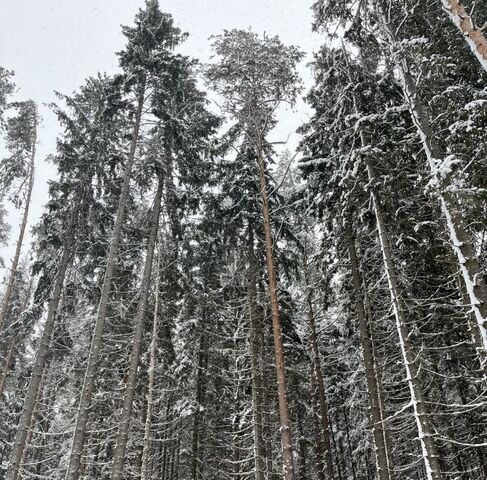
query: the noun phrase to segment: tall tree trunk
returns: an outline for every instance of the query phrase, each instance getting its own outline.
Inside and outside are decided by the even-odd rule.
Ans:
[[[487,72],[487,39],[483,33],[482,30],[476,27],[471,17],[467,12],[460,0],[441,0],[445,11],[446,11],[452,21],[459,30],[474,54],[479,61],[483,69]]]
[[[105,321],[108,310],[109,299],[113,277],[118,256],[118,251],[129,193],[131,174],[139,137],[139,133],[145,94],[145,90],[143,86],[138,94],[138,102],[129,153],[123,177],[123,182],[118,204],[114,229],[112,234],[98,310],[87,363],[84,380],[80,397],[68,467],[65,478],[67,480],[77,480],[79,476],[87,423],[91,404],[92,394],[101,344]]]
[[[362,291],[363,285],[355,245],[355,239],[350,228],[347,234],[353,286],[354,291],[356,312],[358,321],[362,347],[370,412],[370,416],[372,424],[375,449],[376,463],[379,480],[392,480],[391,474],[388,467],[388,460],[389,454],[386,448],[382,421],[381,406],[381,402],[379,396],[379,387],[377,383],[377,376],[375,366],[373,347],[369,332]]]
[[[15,336],[10,340],[4,367],[0,381],[0,399],[1,399],[5,386],[8,375],[15,351],[17,341],[17,337]],[[20,316],[21,318],[27,308],[29,302],[34,281],[34,277],[35,276],[31,275],[28,288],[23,301],[20,312]]]
[[[321,368],[321,363],[313,303],[313,292],[309,274],[309,268],[307,255],[305,253],[304,258],[304,271],[305,285],[307,289],[307,293],[306,298],[308,310],[308,320],[310,328],[310,337],[313,356],[313,366],[315,373],[316,384],[319,402],[319,413],[321,422],[325,460],[326,479],[333,480],[334,476],[331,440],[328,417],[328,411],[325,386]]]
[[[200,467],[203,463],[200,457],[201,414],[203,407],[205,392],[204,382],[206,381],[207,349],[206,334],[203,330],[200,337],[197,370],[195,404],[195,409],[193,421],[192,444],[192,452],[191,475],[192,480],[198,480],[201,476],[201,469]]]
[[[313,421],[315,445],[315,461],[318,479],[321,480],[326,480],[324,460],[325,456],[324,452],[322,430],[319,412],[320,411],[319,404],[318,394],[316,386],[315,371],[314,365],[312,365],[310,374],[311,396],[313,417]]]
[[[289,409],[287,394],[286,381],[285,363],[282,339],[280,312],[277,289],[277,281],[273,250],[273,242],[270,222],[271,220],[265,168],[264,152],[260,145],[257,152],[259,172],[259,181],[262,200],[263,221],[266,247],[266,255],[273,330],[278,390],[278,395],[283,464],[284,480],[294,480],[294,468],[292,435],[290,426]]]
[[[426,108],[422,101],[413,76],[410,71],[408,60],[404,57],[397,59],[396,65],[401,76],[403,92],[409,108],[411,116],[420,137],[436,187],[436,192],[450,237],[450,244],[457,258],[460,270],[464,279],[473,313],[474,312],[480,334],[481,343],[476,346],[480,360],[484,364],[485,356],[482,352],[487,350],[487,288],[475,247],[467,232],[454,196],[449,190],[445,179],[439,177],[438,168],[444,159],[431,126],[431,120]],[[383,0],[377,0],[379,13],[381,17],[384,30],[389,39],[391,45],[396,45],[397,41],[393,27],[387,15]]]
[[[412,348],[410,334],[407,324],[405,305],[399,290],[399,285],[391,246],[385,223],[382,207],[375,189],[372,186],[372,201],[377,224],[379,241],[382,253],[386,275],[388,282],[392,307],[395,318],[401,350],[406,371],[406,376],[410,391],[412,405],[416,422],[426,474],[428,480],[441,480],[442,478],[439,461],[439,457],[433,436],[433,429],[430,421],[428,409],[424,400],[421,382],[419,375],[418,359]],[[373,184],[375,180],[375,175],[369,161],[366,164],[370,182]],[[362,134],[363,146],[367,145]]]
[[[387,416],[384,398],[383,385],[382,381],[383,377],[383,371],[382,367],[378,361],[378,356],[376,348],[376,344],[374,326],[374,315],[373,315],[369,297],[366,290],[364,293],[364,303],[368,320],[369,332],[375,369],[377,390],[378,395],[381,419],[381,422],[384,439],[385,450],[387,454],[387,463],[390,477],[394,479],[394,474],[392,444],[389,427],[386,420]]]
[[[33,414],[35,406],[35,402],[44,369],[46,364],[53,331],[56,321],[57,314],[67,269],[69,266],[75,243],[75,230],[78,219],[78,212],[81,200],[78,200],[78,204],[74,208],[68,228],[67,234],[57,272],[56,273],[52,297],[49,303],[47,316],[39,344],[29,383],[20,416],[7,470],[6,480],[16,480],[18,475],[20,464]]]
[[[161,246],[159,241],[156,265],[155,298],[153,317],[152,335],[149,353],[148,385],[147,398],[147,404],[146,419],[144,427],[144,434],[142,455],[141,480],[149,480],[149,475],[148,466],[150,446],[151,445],[150,438],[152,421],[152,417],[154,397],[154,386],[157,348],[157,340],[159,320],[158,318],[159,314],[160,282],[160,276]]]
[[[28,183],[23,214],[19,234],[17,240],[16,247],[9,274],[8,281],[0,311],[0,332],[4,325],[13,292],[15,280],[20,259],[21,251],[27,225],[30,206],[34,182],[34,177],[35,167],[34,165],[36,152],[37,130],[37,120],[34,125],[33,133],[32,150],[29,163],[29,172]]]
[[[128,432],[131,417],[134,393],[136,384],[141,345],[144,329],[144,322],[150,283],[152,272],[153,260],[159,226],[162,193],[163,191],[163,183],[162,174],[159,174],[158,184],[151,221],[151,229],[147,247],[144,269],[140,290],[140,294],[135,321],[135,329],[130,360],[125,393],[114,455],[111,477],[112,480],[119,480],[122,476]]]
[[[251,227],[249,225],[248,272],[248,289],[250,328],[251,363],[252,375],[252,398],[254,445],[255,467],[255,480],[264,480],[265,476],[265,450],[263,434],[262,391],[262,381],[260,369],[261,350],[260,331],[258,320],[256,280],[256,262],[254,250],[254,241]]]

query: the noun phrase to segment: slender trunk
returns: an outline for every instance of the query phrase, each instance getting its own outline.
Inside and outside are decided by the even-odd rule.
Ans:
[[[150,447],[150,438],[152,419],[154,392],[155,369],[156,365],[157,340],[159,320],[158,321],[159,311],[160,279],[160,264],[161,256],[160,247],[160,241],[157,255],[156,270],[155,293],[155,300],[153,316],[153,322],[152,335],[149,353],[150,363],[149,361],[148,381],[147,404],[146,420],[144,427],[144,435],[142,457],[141,480],[149,480],[148,464]]]
[[[354,459],[352,446],[351,442],[349,421],[345,406],[345,399],[340,391],[341,403],[341,408],[344,420],[346,437],[349,455],[348,455],[350,462],[352,475],[352,479],[355,480],[357,479]]]
[[[430,422],[428,409],[423,398],[423,393],[419,373],[418,359],[412,348],[410,334],[407,324],[405,305],[400,293],[393,254],[385,223],[383,211],[377,194],[372,187],[372,199],[377,224],[379,241],[383,257],[384,265],[389,287],[392,307],[394,313],[406,374],[407,381],[410,389],[411,401],[418,431],[418,435],[421,446],[424,463],[428,480],[441,480],[442,478],[439,462],[439,458],[433,435],[433,429]],[[375,175],[369,162],[366,163],[370,183],[375,180]],[[363,134],[362,141],[365,147]]]
[[[203,408],[204,394],[205,390],[204,386],[205,378],[206,361],[207,349],[205,336],[205,332],[202,332],[200,339],[197,370],[195,408],[193,421],[192,444],[192,455],[191,476],[192,480],[198,480],[201,476],[200,466],[202,463],[200,456],[200,433],[201,413]]]
[[[282,338],[280,312],[277,289],[277,282],[273,251],[273,242],[270,221],[270,210],[265,169],[265,163],[262,148],[259,148],[257,153],[259,172],[259,182],[263,206],[262,208],[265,239],[270,301],[271,305],[273,332],[277,378],[281,438],[282,444],[283,470],[285,480],[294,480],[293,444],[290,423],[286,383],[285,363]]]
[[[372,342],[369,333],[362,292],[363,284],[356,252],[355,240],[350,229],[347,235],[352,277],[355,300],[356,315],[358,320],[363,356],[366,377],[367,391],[374,439],[376,463],[379,480],[392,480],[388,465],[388,453],[386,448],[382,422],[381,405],[377,380]]]
[[[471,17],[467,12],[460,0],[441,0],[445,11],[447,12],[451,20],[459,30],[474,54],[479,61],[483,69],[487,72],[487,39],[480,28],[476,27]]]
[[[139,137],[140,125],[144,101],[145,89],[141,88],[138,97],[138,103],[128,158],[123,177],[123,183],[118,203],[115,223],[110,245],[107,262],[94,330],[92,338],[84,380],[80,397],[68,467],[65,478],[67,480],[78,480],[80,473],[81,459],[83,451],[85,436],[95,377],[97,373],[97,366],[109,301],[113,277],[118,256],[118,251],[129,193],[131,173]]]
[[[315,372],[314,364],[311,368],[310,376],[311,394],[313,418],[315,445],[315,459],[317,474],[319,480],[326,480],[325,473],[323,439],[319,411],[319,402],[316,385]]]
[[[49,303],[47,316],[42,334],[40,339],[36,356],[19,420],[7,470],[6,480],[16,480],[19,471],[22,455],[25,445],[34,410],[36,397],[47,360],[51,339],[55,324],[60,300],[67,269],[71,259],[72,252],[75,242],[75,229],[77,222],[79,203],[73,211],[62,254],[55,279],[52,297]]]
[[[376,345],[373,320],[374,316],[373,316],[369,298],[366,291],[364,293],[365,308],[367,313],[370,339],[372,347],[373,360],[375,368],[377,391],[378,395],[382,429],[384,438],[385,451],[387,455],[387,462],[390,478],[394,479],[394,473],[392,447],[392,443],[388,423],[386,422],[387,414],[386,414],[384,397],[382,380],[383,378],[383,371],[381,366],[377,359],[379,358],[376,349]]]
[[[16,248],[11,266],[6,289],[0,311],[0,332],[4,325],[11,299],[13,292],[15,280],[25,233],[27,227],[29,211],[34,183],[34,164],[36,151],[37,131],[37,123],[34,123],[32,150],[29,165],[29,174],[27,192],[25,199],[25,204],[19,234],[17,239]]]
[[[0,400],[3,393],[10,368],[13,358],[17,341],[17,337],[15,335],[10,341],[5,362],[4,369],[1,376],[0,381]],[[20,312],[20,316],[21,318],[27,308],[27,306],[30,300],[31,292],[34,281],[34,277],[31,275],[28,288],[23,301]]]
[[[412,119],[420,136],[436,188],[436,192],[450,237],[450,244],[457,258],[460,270],[464,279],[470,301],[471,308],[474,313],[480,334],[481,343],[476,345],[480,361],[484,364],[487,347],[487,288],[475,247],[468,234],[459,211],[458,203],[448,187],[446,179],[439,176],[438,169],[444,159],[431,126],[431,120],[426,108],[422,101],[414,78],[410,71],[408,60],[403,57],[397,60],[397,66],[401,75],[403,92],[411,114]],[[394,30],[388,17],[382,0],[378,0],[378,7],[384,29],[392,45],[397,44]]]
[[[30,444],[32,440],[34,428],[39,419],[39,417],[37,409],[42,397],[45,380],[47,376],[48,370],[48,366],[49,362],[46,362],[42,375],[41,381],[39,387],[36,397],[34,410],[29,427],[29,430],[26,439],[24,448],[22,454],[20,465],[24,465],[27,459]]]
[[[260,331],[258,323],[256,280],[256,262],[254,250],[254,242],[251,228],[249,225],[248,273],[248,291],[250,322],[251,370],[252,368],[252,398],[253,420],[254,442],[255,470],[255,480],[264,480],[265,466],[265,451],[263,435],[263,423],[262,404],[261,400],[262,394],[262,380],[260,372],[260,360],[261,356],[260,341]]]
[[[456,276],[458,288],[460,290],[462,302],[465,306],[465,313],[467,317],[469,331],[470,333],[473,346],[476,347],[481,344],[481,339],[475,316],[469,307],[470,302],[467,289],[462,275],[458,274]],[[479,360],[480,372],[484,379],[484,381],[487,380],[487,351],[482,349],[477,351],[480,353]]]
[[[308,260],[306,253],[304,256],[304,272],[305,284],[308,291],[307,296],[308,316],[308,320],[310,328],[310,337],[313,356],[313,366],[315,373],[316,384],[319,402],[319,408],[323,439],[325,462],[325,469],[327,480],[333,480],[334,478],[331,441],[328,417],[328,411],[325,386],[324,379],[322,374],[318,340],[312,294],[312,287],[310,283]]]
[[[0,399],[2,397],[6,382],[8,374],[10,370],[10,366],[12,362],[16,344],[16,337],[13,337],[10,341],[5,361],[4,367],[0,381]]]
[[[152,272],[153,260],[159,226],[159,221],[163,188],[163,184],[162,175],[160,175],[153,210],[151,222],[151,229],[147,247],[144,269],[140,290],[140,294],[135,321],[135,328],[126,386],[116,445],[112,467],[111,480],[119,480],[122,476],[128,432],[130,423],[140,355],[141,345],[144,329],[144,323],[146,307],[149,293],[149,288]]]

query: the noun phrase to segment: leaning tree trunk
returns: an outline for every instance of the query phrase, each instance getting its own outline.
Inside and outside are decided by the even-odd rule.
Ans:
[[[15,251],[11,266],[7,284],[0,312],[0,331],[2,330],[6,317],[13,292],[15,280],[23,242],[27,225],[30,206],[34,182],[34,164],[36,151],[37,125],[35,122],[33,132],[32,149],[29,164],[29,173],[27,190],[24,209]]]
[[[487,72],[487,39],[481,29],[476,27],[471,17],[467,12],[460,0],[441,0],[445,11],[447,12],[450,18],[460,32],[479,61],[483,69]]]
[[[123,182],[118,203],[116,218],[108,255],[107,262],[94,330],[92,339],[76,418],[76,422],[69,459],[69,463],[65,478],[67,480],[78,480],[80,473],[81,459],[82,455],[95,377],[97,372],[97,364],[102,342],[105,321],[108,310],[109,299],[113,277],[118,256],[118,251],[129,193],[132,168],[139,138],[139,133],[145,94],[145,89],[143,85],[138,95],[138,102],[129,153],[123,176]]]
[[[433,429],[430,421],[428,409],[423,396],[423,389],[419,375],[420,370],[417,356],[412,347],[410,333],[407,323],[405,305],[399,290],[399,284],[395,268],[392,249],[386,227],[384,215],[377,193],[372,185],[371,191],[374,211],[377,225],[379,241],[382,253],[386,275],[389,287],[392,307],[394,313],[401,350],[406,371],[406,376],[410,391],[412,405],[422,451],[422,455],[426,473],[427,480],[442,480],[438,453],[433,436]],[[369,161],[366,160],[369,181],[373,184],[375,180],[375,175]],[[362,134],[362,143],[365,147],[364,138]]]
[[[388,464],[389,453],[386,448],[385,439],[382,421],[381,404],[379,394],[372,342],[370,337],[364,305],[364,301],[362,292],[363,284],[356,252],[355,241],[350,228],[347,234],[351,269],[355,301],[356,313],[358,321],[362,347],[370,412],[370,417],[372,422],[376,461],[377,469],[379,480],[392,480]]]
[[[310,328],[310,333],[311,347],[313,355],[313,368],[315,372],[316,385],[319,403],[319,412],[321,423],[323,440],[325,467],[325,471],[327,480],[334,480],[334,475],[332,453],[331,439],[328,416],[328,411],[325,386],[321,366],[321,362],[318,343],[318,338],[316,326],[312,294],[312,288],[309,276],[308,256],[304,254],[304,271],[305,285],[308,291],[306,296],[306,300],[308,309],[308,320]]]
[[[254,242],[251,228],[249,225],[248,272],[248,292],[250,323],[251,371],[252,369],[252,401],[253,421],[254,443],[255,469],[255,480],[264,480],[266,467],[265,462],[265,449],[263,433],[262,390],[263,387],[260,369],[261,348],[259,323],[258,322],[257,300],[256,279],[256,260],[254,250]]]
[[[161,246],[159,241],[156,265],[155,298],[153,317],[152,335],[149,353],[148,385],[147,398],[147,408],[144,429],[144,434],[142,455],[141,480],[149,480],[149,465],[150,437],[152,421],[152,417],[154,398],[154,388],[157,347],[157,340],[159,321],[159,305],[160,283],[160,274]]]
[[[481,343],[476,346],[480,360],[484,365],[484,356],[483,351],[487,350],[487,288],[475,247],[467,232],[456,201],[444,178],[439,178],[438,167],[444,159],[431,126],[431,121],[426,108],[422,101],[415,81],[410,71],[407,59],[403,57],[396,60],[397,67],[401,75],[403,92],[423,146],[433,178],[436,184],[436,192],[450,237],[450,244],[457,258],[460,270],[464,279],[473,313],[474,312],[480,334]],[[385,11],[383,0],[378,0],[378,8],[384,30],[392,46],[397,44],[395,33]]]
[[[18,476],[20,466],[23,452],[25,448],[27,436],[34,412],[37,394],[47,359],[52,336],[56,321],[58,309],[62,292],[67,269],[69,266],[75,243],[75,230],[78,219],[78,209],[81,207],[79,202],[73,210],[67,234],[55,279],[52,297],[49,303],[47,316],[42,334],[39,342],[36,356],[19,420],[7,470],[6,480],[16,480]]]
[[[293,440],[290,426],[289,409],[287,394],[286,382],[285,361],[283,348],[279,302],[278,300],[276,270],[274,261],[273,244],[270,221],[270,210],[267,186],[264,155],[262,147],[259,143],[257,155],[259,174],[259,181],[262,204],[263,219],[268,277],[271,308],[277,377],[278,391],[278,397],[283,464],[284,480],[294,480]]]
[[[144,322],[147,303],[152,272],[153,260],[159,226],[162,193],[163,191],[163,183],[162,174],[159,175],[157,192],[155,197],[152,217],[151,221],[152,225],[148,242],[143,275],[140,290],[140,298],[138,303],[135,321],[135,331],[134,336],[124,397],[112,467],[111,480],[119,480],[122,476],[129,425],[130,423],[140,355],[141,345],[144,329]]]

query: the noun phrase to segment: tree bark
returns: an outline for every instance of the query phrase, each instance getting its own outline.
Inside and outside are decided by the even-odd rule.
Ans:
[[[285,363],[282,339],[280,312],[277,290],[277,283],[276,272],[273,253],[273,242],[270,221],[270,210],[265,169],[265,161],[263,155],[262,147],[259,145],[257,152],[257,156],[259,171],[259,177],[260,191],[262,199],[262,206],[264,230],[266,247],[266,254],[269,288],[269,292],[271,307],[277,377],[279,410],[281,433],[282,451],[284,480],[294,480],[293,442],[290,424],[288,400],[287,396]]]
[[[412,349],[410,334],[407,324],[405,305],[400,293],[393,254],[380,201],[373,186],[371,190],[374,211],[377,223],[378,235],[386,273],[393,312],[395,317],[401,350],[406,371],[406,378],[410,389],[411,401],[414,412],[423,459],[428,480],[441,480],[442,476],[440,468],[438,451],[433,438],[433,429],[430,421],[428,409],[424,400],[421,382],[419,376],[419,369],[417,356]],[[366,164],[370,183],[374,183],[375,175],[369,161]],[[362,134],[362,142],[365,147],[364,138]]]
[[[120,480],[122,476],[129,426],[131,418],[132,408],[140,356],[141,345],[144,328],[144,321],[152,272],[153,260],[159,227],[159,223],[163,185],[162,174],[159,174],[158,186],[155,198],[151,222],[151,229],[147,247],[144,269],[140,290],[140,298],[138,303],[135,321],[135,329],[130,360],[125,393],[114,455],[111,477],[112,480]]]
[[[365,369],[370,418],[372,423],[375,448],[376,463],[379,480],[392,480],[388,465],[388,461],[389,453],[387,452],[382,422],[381,403],[379,396],[379,387],[377,383],[377,379],[372,342],[370,337],[362,292],[363,285],[355,245],[355,240],[350,227],[347,236],[349,244],[349,253],[353,286],[354,292],[356,313],[358,321],[363,354],[364,365]]]
[[[262,380],[260,372],[260,361],[261,357],[260,340],[260,329],[258,323],[256,280],[256,262],[254,250],[254,241],[251,228],[249,225],[248,272],[248,289],[250,328],[251,361],[252,377],[252,397],[254,444],[255,468],[255,480],[264,480],[265,476],[265,450],[263,433],[262,392]]]
[[[34,164],[36,152],[37,130],[37,121],[34,122],[33,135],[32,150],[29,163],[29,176],[24,209],[19,233],[16,244],[16,248],[11,266],[7,285],[0,312],[0,332],[4,325],[13,292],[16,275],[20,258],[21,251],[27,225],[30,206],[34,182],[34,176],[35,168]]]
[[[445,219],[450,238],[450,244],[456,256],[467,289],[471,307],[476,319],[480,335],[481,343],[476,346],[480,360],[484,366],[487,347],[487,288],[475,247],[467,232],[456,201],[453,195],[448,189],[446,179],[439,177],[437,169],[444,159],[431,126],[431,120],[426,108],[419,94],[416,83],[410,71],[408,60],[403,57],[396,60],[396,64],[401,76],[403,92],[409,108],[413,122],[416,127],[421,140],[436,187],[436,192],[440,205],[442,213]],[[395,33],[388,17],[382,0],[376,0],[384,31],[392,45],[397,44]]]
[[[445,10],[456,27],[457,27],[483,68],[487,73],[487,39],[483,33],[482,30],[476,27],[471,17],[467,12],[460,0],[441,0]]]
[[[308,291],[306,297],[308,312],[308,320],[310,328],[310,337],[313,356],[313,366],[315,373],[316,384],[319,402],[319,414],[321,422],[325,462],[325,469],[327,480],[334,480],[334,475],[331,440],[328,417],[328,411],[325,386],[324,379],[322,374],[317,332],[314,312],[312,287],[309,276],[308,258],[305,252],[304,259],[304,271],[305,285]]]
[[[91,401],[99,354],[101,347],[105,321],[108,310],[109,299],[113,277],[118,256],[118,251],[129,193],[131,173],[137,146],[145,94],[145,90],[143,86],[138,94],[138,102],[129,153],[123,177],[123,183],[118,203],[115,223],[110,244],[105,273],[89,355],[77,413],[76,422],[69,459],[69,463],[65,478],[67,480],[78,480],[80,473],[81,459],[83,451],[86,429]]]
[[[55,324],[60,300],[67,269],[70,262],[75,241],[75,230],[77,222],[79,203],[74,208],[58,269],[56,274],[52,298],[49,303],[47,316],[42,334],[40,339],[36,356],[19,420],[17,430],[12,449],[7,470],[6,480],[16,480],[18,475],[20,464],[35,406],[35,402],[44,369],[47,359],[53,331]]]
[[[149,480],[148,464],[150,447],[150,436],[152,420],[153,403],[154,395],[154,387],[156,360],[158,327],[159,323],[158,318],[159,314],[160,276],[160,265],[161,255],[160,250],[161,246],[159,241],[156,265],[155,298],[153,317],[153,322],[152,335],[149,353],[148,389],[147,394],[147,404],[146,419],[144,427],[144,433],[142,457],[141,476],[141,480]]]

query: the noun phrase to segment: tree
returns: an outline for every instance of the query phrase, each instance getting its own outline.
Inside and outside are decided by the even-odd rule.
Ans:
[[[258,176],[262,207],[270,301],[272,311],[281,429],[284,470],[284,477],[288,480],[294,479],[293,446],[286,386],[286,377],[281,329],[280,311],[277,288],[277,282],[269,203],[269,193],[266,176],[269,147],[266,137],[275,122],[275,111],[284,102],[293,103],[299,90],[296,64],[302,57],[302,53],[295,47],[285,47],[277,37],[270,38],[266,36],[262,38],[251,32],[233,30],[216,37],[213,45],[215,52],[220,58],[220,62],[209,67],[207,74],[210,84],[225,100],[224,109],[232,115],[255,154],[258,167]]]
[[[29,211],[34,183],[34,167],[37,137],[37,128],[39,119],[36,104],[32,101],[12,103],[18,114],[8,119],[6,141],[7,148],[11,154],[8,158],[4,159],[0,165],[0,173],[2,177],[0,191],[2,196],[8,193],[17,208],[23,208],[23,213],[15,251],[0,311],[0,330],[2,330],[13,291],[13,286],[20,259],[22,246],[28,222]]]

